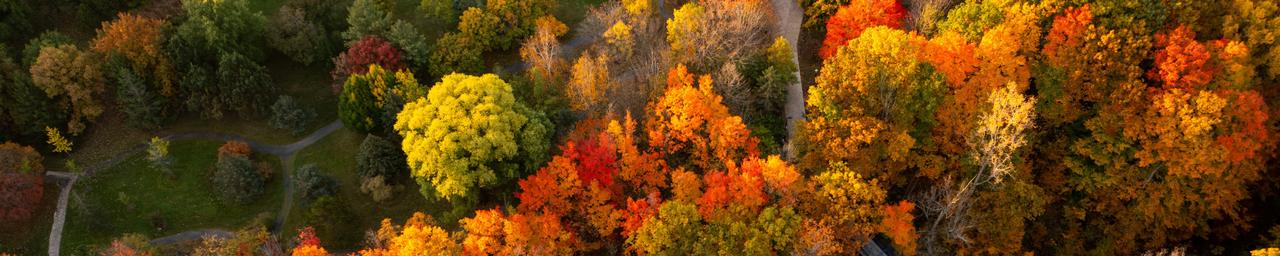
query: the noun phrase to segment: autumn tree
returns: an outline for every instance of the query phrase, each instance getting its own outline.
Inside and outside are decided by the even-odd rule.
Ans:
[[[293,248],[291,255],[296,256],[320,256],[329,255],[326,249],[321,246],[321,241],[315,234],[314,228],[308,227],[299,230],[297,238],[299,242],[298,245]]]
[[[426,97],[407,104],[397,117],[394,128],[404,139],[403,143],[412,175],[423,187],[422,192],[427,198],[447,200],[462,209],[469,208],[469,202],[474,203],[479,189],[502,184],[522,176],[541,164],[549,146],[550,123],[545,116],[515,101],[511,86],[494,75],[475,76],[455,74],[448,76],[432,87]]]
[[[836,53],[837,48],[845,46],[848,41],[858,37],[868,28],[879,26],[884,26],[892,28],[899,28],[903,26],[903,19],[906,14],[905,9],[894,0],[853,0],[847,5],[841,6],[826,23],[826,33],[822,47],[819,51],[819,55],[824,59],[829,58]]]
[[[553,92],[553,86],[557,85],[563,81],[566,65],[565,60],[561,58],[562,47],[556,39],[568,32],[568,27],[554,18],[547,16],[539,22],[534,34],[525,40],[519,51],[522,60],[530,65],[528,72],[533,80],[539,84],[535,85],[537,97],[541,97]]]
[[[156,255],[158,254],[158,250],[150,245],[150,239],[143,235],[134,233],[130,233],[122,236],[111,241],[110,246],[105,249],[99,254],[105,256],[145,256]]]
[[[90,52],[83,51],[72,45],[60,45],[62,46],[42,48],[39,56],[31,67],[32,80],[35,85],[43,90],[48,97],[56,99],[62,111],[70,113],[70,119],[67,124],[67,131],[72,135],[79,135],[86,127],[87,123],[92,122],[105,110],[100,98],[106,89],[105,75],[99,64],[100,57]]]
[[[251,202],[263,193],[265,180],[253,167],[252,163],[248,157],[234,154],[219,158],[215,166],[212,179],[217,193],[222,199],[230,203],[241,204],[246,204]]]
[[[44,192],[44,175],[43,157],[32,148],[28,146],[24,146],[11,142],[0,143],[0,192],[0,218],[6,223],[18,223],[28,219],[36,213]]]
[[[367,71],[348,77],[342,88],[342,92],[339,96],[338,109],[340,118],[346,126],[360,132],[368,133],[390,131],[390,127],[394,121],[394,115],[399,112],[405,103],[413,101],[427,95],[425,88],[418,84],[412,73],[402,70],[393,72],[376,64],[372,64],[366,67]]]
[[[752,137],[741,118],[730,114],[727,108],[721,102],[721,97],[713,91],[711,76],[700,76],[695,84],[694,76],[682,64],[670,71],[667,78],[668,86],[664,96],[651,104],[646,127],[650,145],[671,157],[687,158],[689,165],[705,170],[717,169],[728,161],[758,154],[756,139]]]
[[[452,238],[446,231],[434,224],[428,216],[420,212],[416,212],[407,220],[403,226],[394,226],[389,219],[385,219],[381,222],[381,226],[374,234],[375,246],[359,251],[359,255],[378,256],[405,255],[456,255],[460,253],[459,243]]]
[[[717,0],[690,2],[675,10],[672,17],[666,21],[666,37],[676,63],[684,63],[698,71],[704,72],[720,67],[726,60],[734,60],[754,49],[769,43],[770,26],[771,10],[764,1],[736,1]]]
[[[617,82],[611,80],[609,66],[610,55],[602,54],[592,55],[588,53],[579,57],[574,63],[571,70],[569,82],[564,91],[573,109],[590,113],[604,113],[608,106],[607,95],[617,86]]]
[[[163,50],[162,43],[165,38],[162,32],[166,25],[165,20],[143,17],[121,12],[116,20],[104,22],[97,32],[97,36],[91,43],[93,51],[104,54],[111,53],[119,54],[128,60],[132,65],[133,72],[149,79],[146,81],[151,81],[149,90],[166,97],[171,97],[175,95],[176,89],[173,84],[176,74],[173,66],[169,58]]]
[[[343,86],[350,76],[370,72],[370,65],[376,65],[382,68],[393,71],[399,71],[405,68],[402,62],[402,55],[400,51],[394,47],[388,42],[381,38],[373,36],[366,36],[354,44],[343,53],[337,56],[334,60],[334,70],[330,73],[335,83],[334,93],[339,93],[343,91],[345,86]]]

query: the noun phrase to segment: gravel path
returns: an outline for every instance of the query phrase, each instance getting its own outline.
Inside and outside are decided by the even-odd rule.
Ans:
[[[283,172],[284,199],[273,232],[279,232],[284,223],[293,204],[292,163],[295,154],[302,149],[308,147],[331,133],[343,127],[341,120],[336,120],[296,142],[285,145],[276,145],[260,143],[235,134],[193,132],[173,133],[166,134],[162,137],[170,141],[191,140],[238,140],[245,141],[253,150],[279,157],[282,163]],[[146,142],[118,154],[109,160],[85,166],[80,174],[66,172],[52,171],[46,172],[46,176],[53,179],[66,181],[60,192],[58,203],[50,233],[48,251],[51,256],[60,255],[60,243],[65,220],[68,197],[75,182],[81,177],[87,177],[98,171],[106,169],[116,165],[134,155],[140,153],[146,149]],[[206,235],[231,236],[228,231],[217,229],[204,229],[184,232],[152,240],[151,244],[169,244],[194,239],[200,239]]]

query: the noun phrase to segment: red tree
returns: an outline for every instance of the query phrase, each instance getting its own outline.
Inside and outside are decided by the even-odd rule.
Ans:
[[[330,73],[334,80],[333,89],[335,94],[340,93],[346,78],[352,74],[362,74],[367,72],[370,64],[377,64],[387,70],[397,71],[405,68],[402,63],[402,53],[385,40],[375,36],[367,36],[362,39],[353,45],[345,52],[339,55],[334,61],[334,70]]]
[[[824,59],[834,55],[839,47],[845,45],[848,41],[858,37],[865,29],[877,26],[885,26],[893,28],[902,28],[906,14],[906,10],[894,0],[853,0],[847,5],[840,7],[834,15],[827,22],[827,34],[822,46],[819,51],[819,55]]]
[[[44,170],[42,163],[43,159],[35,150],[27,146],[23,146],[10,142],[0,144],[0,219],[5,223],[29,219],[38,207],[43,196]]]

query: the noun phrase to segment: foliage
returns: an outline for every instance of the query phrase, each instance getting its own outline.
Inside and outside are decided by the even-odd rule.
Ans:
[[[134,83],[141,84],[143,76],[151,81],[152,87],[144,89],[152,94],[173,97],[177,91],[173,84],[176,77],[175,71],[169,58],[162,49],[162,43],[164,39],[163,31],[166,27],[166,21],[159,19],[143,17],[121,12],[116,20],[104,22],[97,32],[97,36],[91,42],[92,50],[101,54],[113,53],[121,55],[132,64],[131,68],[138,80]]]
[[[385,37],[390,30],[393,23],[393,15],[389,9],[380,7],[376,0],[355,0],[348,9],[347,23],[349,24],[348,29],[341,34],[348,46],[368,36],[374,36]]]
[[[253,167],[251,162],[247,157],[239,155],[229,155],[218,159],[212,178],[216,192],[225,201],[229,203],[242,204],[250,203],[263,193],[265,180]]]
[[[1004,9],[1013,1],[964,1],[945,14],[946,18],[937,24],[938,31],[943,33],[948,32],[954,32],[965,38],[967,41],[976,42],[982,38],[984,32],[1001,23],[1004,18]]]
[[[622,21],[619,21],[604,32],[603,36],[610,50],[610,55],[622,58],[628,58],[634,54],[635,42],[632,33],[632,28]]]
[[[227,0],[217,1],[183,0],[183,9],[186,14],[183,19],[175,22],[176,26],[167,41],[166,50],[181,75],[179,86],[180,92],[186,96],[185,104],[188,110],[199,112],[205,118],[220,119],[225,111],[236,111],[243,118],[259,113],[267,108],[275,89],[263,66],[258,63],[265,57],[260,47],[266,20],[262,14],[249,10],[246,0]]]
[[[294,177],[295,185],[297,192],[305,201],[312,201],[318,198],[326,196],[332,196],[336,194],[339,187],[339,183],[331,177],[323,174],[322,170],[314,164],[307,164],[298,169],[297,173]]]
[[[321,24],[308,19],[308,10],[286,5],[281,7],[270,20],[267,29],[267,40],[271,46],[287,55],[292,59],[304,65],[309,65],[325,59],[335,53],[337,47],[333,43],[328,31]]]
[[[31,24],[29,20],[29,16],[32,11],[29,5],[20,0],[5,0],[0,2],[0,17],[4,17],[0,22],[0,40],[7,41],[16,38],[15,36],[28,32],[31,28]]]
[[[52,47],[59,47],[63,45],[74,45],[75,41],[70,37],[56,30],[49,30],[51,31],[46,31],[31,39],[24,47],[22,53],[22,61],[21,63],[23,67],[29,67],[34,64],[40,53],[43,48]]]
[[[72,149],[72,142],[68,139],[63,136],[59,129],[55,128],[45,127],[46,132],[47,142],[53,149],[52,151],[56,153],[69,153]]]
[[[226,142],[218,148],[217,153],[218,158],[220,159],[231,156],[239,156],[248,158],[252,156],[252,150],[249,144],[243,141],[235,140],[231,140]]]
[[[369,71],[369,66],[374,65],[393,71],[398,71],[404,69],[402,62],[402,56],[399,50],[395,48],[388,42],[378,37],[368,36],[355,43],[346,51],[334,59],[334,70],[330,73],[335,81],[347,81],[350,76],[358,74],[364,74]],[[342,92],[343,87],[334,88],[336,92]]]
[[[405,105],[404,110],[398,114],[394,128],[404,139],[403,143],[412,176],[423,186],[422,193],[429,198],[441,198],[454,203],[475,197],[478,189],[505,183],[523,175],[542,163],[537,159],[546,154],[550,127],[546,117],[515,101],[511,86],[494,75],[475,76],[452,74],[433,86],[427,96]]]
[[[361,182],[360,191],[365,194],[367,194],[376,202],[384,202],[392,198],[394,194],[399,188],[398,186],[392,185],[389,182],[384,176],[373,176],[375,177],[363,178]]]
[[[375,64],[368,66],[368,71],[348,77],[339,96],[338,109],[340,118],[346,126],[358,131],[367,133],[388,131],[390,127],[394,122],[393,115],[401,109],[405,103],[425,96],[426,89],[417,83],[412,74],[402,70],[393,73]]]
[[[535,81],[542,83],[542,87],[548,87],[561,82],[564,71],[565,61],[560,56],[562,50],[557,38],[568,32],[568,27],[548,15],[544,21],[539,23],[534,34],[525,40],[519,51],[522,60],[530,64],[529,72]],[[544,88],[538,87],[540,94],[545,94]]]
[[[853,0],[847,5],[840,7],[826,23],[826,33],[822,47],[819,51],[820,58],[827,59],[834,55],[839,47],[845,46],[848,41],[858,37],[868,28],[879,26],[885,26],[891,28],[899,28],[903,26],[903,19],[906,14],[905,10],[897,1],[887,0]]]
[[[65,122],[66,114],[57,110],[57,102],[47,97],[43,90],[33,84],[31,80],[29,70],[10,57],[8,48],[0,43],[0,132],[4,132],[8,136],[20,136],[30,138],[38,138],[43,135],[45,127],[56,127]],[[33,140],[26,143],[38,143],[40,140]]]
[[[152,168],[167,174],[172,175],[170,168],[173,163],[173,157],[169,155],[169,147],[170,141],[159,137],[152,137],[147,144],[146,158]]]
[[[305,224],[315,228],[316,234],[321,240],[333,243],[348,243],[350,242],[339,240],[347,234],[355,231],[352,222],[354,217],[348,209],[351,206],[337,198],[330,196],[322,196],[312,201],[304,215]]]
[[[801,25],[805,28],[822,28],[822,25],[827,23],[832,15],[836,13],[840,7],[848,5],[854,0],[799,0],[800,6],[804,8],[804,23]]]
[[[678,63],[684,63],[699,71],[706,71],[721,67],[727,60],[734,60],[743,55],[768,43],[772,21],[769,9],[764,1],[700,1],[687,3],[675,11],[672,17],[666,21],[666,38],[671,47],[673,60]]]
[[[22,223],[33,216],[37,210],[43,197],[45,170],[43,164],[43,157],[32,148],[28,146],[24,146],[11,142],[0,143],[0,218],[6,225],[10,223]]]
[[[67,125],[67,132],[72,135],[77,135],[84,131],[87,122],[94,122],[97,117],[103,113],[104,107],[100,99],[106,88],[105,74],[99,65],[100,58],[92,53],[83,51],[72,45],[60,45],[62,46],[41,48],[39,56],[30,68],[33,83],[45,92],[48,97],[56,99],[62,111],[70,113],[70,119]]]
[[[663,153],[688,158],[690,165],[706,170],[712,170],[732,160],[759,154],[756,148],[757,140],[753,138],[740,117],[731,115],[728,110],[721,102],[721,97],[712,90],[710,76],[701,76],[695,84],[693,75],[681,64],[668,73],[668,88],[663,97],[651,104],[649,119],[646,128],[650,145],[661,149]]]
[[[384,177],[389,184],[396,183],[397,179],[403,177],[407,177],[408,171],[405,153],[400,149],[400,145],[396,144],[384,138],[374,135],[367,135],[360,145],[359,151],[356,157],[356,171],[362,178],[367,179],[378,177]]]
[[[297,102],[293,97],[286,95],[281,95],[271,107],[272,115],[268,123],[275,128],[289,130],[292,134],[297,135],[301,134],[306,130],[307,126],[315,117],[316,113],[310,109],[306,108]]]
[[[419,33],[417,28],[405,21],[400,20],[393,24],[387,35],[387,40],[393,43],[403,52],[403,57],[406,62],[418,70],[425,70],[429,65],[431,49],[428,45],[428,41],[423,35]]]
[[[100,253],[100,255],[109,256],[147,256],[159,254],[156,249],[150,245],[150,239],[143,235],[135,233],[130,233],[124,235],[119,238],[112,240],[111,245]]]
[[[461,252],[457,242],[452,239],[443,229],[434,225],[427,215],[416,211],[405,223],[402,227],[393,225],[390,219],[384,219],[375,234],[376,247],[360,250],[359,255],[378,256],[403,255],[456,255]]]
[[[573,64],[568,84],[565,92],[571,107],[575,110],[591,113],[604,113],[607,106],[606,95],[616,87],[616,82],[610,81],[609,62],[609,55],[601,54],[593,56],[589,54],[583,54]]]
[[[917,234],[913,222],[915,218],[911,212],[915,207],[913,203],[904,200],[894,205],[889,205],[885,207],[885,217],[881,223],[882,227],[885,231],[886,236],[890,237],[896,250],[904,255],[916,255],[916,247]]]
[[[311,227],[307,227],[299,230],[297,239],[300,241],[292,250],[291,255],[296,256],[320,256],[329,255],[326,249],[321,246],[320,238],[316,237],[314,229]]]
[[[122,63],[113,59],[107,67],[107,72],[111,72],[112,78],[116,85],[116,103],[119,110],[124,113],[130,124],[138,128],[151,129],[159,127],[167,118],[164,106],[168,101],[157,92],[149,87],[143,77],[139,75]]]

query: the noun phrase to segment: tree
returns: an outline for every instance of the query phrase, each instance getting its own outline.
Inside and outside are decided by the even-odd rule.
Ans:
[[[286,5],[281,7],[269,22],[267,40],[274,48],[284,53],[294,60],[304,65],[309,65],[326,58],[335,52],[337,47],[333,45],[327,30],[320,24],[308,18],[308,11],[291,5]]]
[[[184,18],[175,22],[176,27],[168,39],[165,47],[167,55],[171,57],[181,76],[179,86],[180,92],[186,96],[185,103],[188,110],[199,112],[205,118],[220,119],[225,111],[237,111],[242,117],[259,113],[267,107],[274,91],[270,78],[259,63],[265,56],[260,48],[265,20],[262,14],[250,10],[245,0],[204,1],[198,0],[184,0],[183,4]]]
[[[1156,46],[1160,48],[1155,54],[1156,67],[1148,72],[1148,77],[1155,80],[1162,81],[1164,89],[1180,88],[1185,89],[1199,89],[1208,84],[1214,75],[1215,71],[1210,65],[1210,53],[1206,46],[1194,40],[1195,35],[1188,26],[1180,26],[1167,34],[1156,34]]]
[[[116,86],[116,105],[125,115],[130,124],[138,128],[153,129],[159,127],[167,118],[165,106],[168,101],[160,95],[160,93],[150,88],[146,83],[145,78],[137,74],[133,70],[117,59],[113,59],[105,68],[111,74]]]
[[[616,87],[616,83],[610,80],[609,69],[609,55],[598,54],[593,57],[589,54],[584,54],[573,64],[569,82],[565,91],[573,109],[586,112],[599,114],[605,112],[607,107],[606,95]]]
[[[3,21],[0,21],[0,40],[10,40],[21,34],[31,30],[31,25],[28,19],[29,13],[32,11],[29,4],[19,0],[6,0],[0,2],[0,17],[4,17]]]
[[[205,58],[214,57],[231,52],[235,52],[254,60],[260,60],[263,56],[260,47],[266,19],[260,12],[250,10],[245,0],[203,1],[195,0],[183,0],[183,9],[186,13],[185,20],[181,21],[177,27],[174,36],[193,44],[198,52],[191,53]]]
[[[92,50],[101,54],[114,53],[119,54],[130,61],[132,70],[136,74],[145,74],[152,82],[153,88],[147,88],[150,92],[167,97],[175,96],[176,90],[173,84],[176,75],[169,58],[162,49],[162,44],[164,37],[162,30],[166,28],[166,22],[160,19],[148,18],[120,12],[117,19],[113,21],[104,22],[97,32],[97,36],[91,42]]]
[[[676,62],[686,64],[695,70],[704,72],[721,67],[727,60],[735,60],[739,57],[761,47],[769,42],[770,26],[770,10],[764,1],[703,1],[688,3],[673,12],[673,17],[667,20],[666,38],[671,47]]]
[[[350,211],[351,206],[340,199],[332,196],[321,196],[310,202],[308,208],[304,214],[304,224],[315,228],[315,232],[316,236],[325,241],[329,241],[332,246],[350,246],[354,241],[354,239],[359,237],[358,230],[354,225],[355,218]]]
[[[906,11],[897,1],[889,0],[852,0],[848,5],[842,6],[835,13],[826,23],[826,34],[822,47],[819,51],[819,55],[824,59],[829,58],[836,53],[837,48],[845,46],[848,41],[858,37],[868,28],[879,26],[885,26],[891,28],[902,28]]]
[[[169,154],[169,140],[158,137],[152,137],[147,144],[147,151],[146,158],[153,170],[154,169],[170,175],[174,174],[169,169],[173,162],[173,158]]]
[[[496,46],[497,31],[501,26],[499,17],[493,14],[478,8],[473,7],[466,10],[459,19],[457,27],[459,32],[449,32],[438,39],[432,54],[430,69],[433,76],[443,76],[454,72],[469,73],[476,73],[482,70],[484,64],[480,54]]]
[[[29,67],[33,65],[39,56],[41,49],[49,47],[57,47],[70,44],[74,45],[75,41],[70,37],[62,33],[55,30],[50,30],[42,33],[28,42],[23,49],[22,54],[22,66]]]
[[[398,71],[405,68],[402,63],[402,56],[399,50],[395,48],[388,42],[378,37],[368,36],[355,43],[346,51],[334,59],[334,63],[335,69],[330,73],[335,81],[347,81],[349,76],[368,73],[371,65],[375,65],[393,71]],[[341,92],[343,87],[336,87],[334,92]]]
[[[0,43],[0,131],[11,136],[20,136],[30,138],[38,138],[45,132],[43,128],[58,126],[66,122],[66,113],[57,110],[57,102],[48,98],[44,91],[32,83],[29,70],[13,59],[8,48]],[[37,139],[28,143],[37,143]]]
[[[286,129],[296,136],[303,133],[308,125],[315,117],[316,113],[310,109],[303,106],[296,101],[293,97],[286,95],[281,95],[271,107],[272,115],[268,123],[272,126],[278,129]]]
[[[458,243],[450,237],[448,233],[430,221],[429,216],[416,211],[405,223],[401,229],[392,225],[390,219],[384,219],[375,236],[377,246],[359,251],[359,255],[378,256],[405,255],[456,255],[461,253]]]
[[[357,131],[368,133],[387,131],[394,121],[392,114],[398,113],[404,102],[415,100],[424,96],[426,89],[417,83],[412,74],[402,70],[394,73],[375,64],[368,66],[368,72],[354,75],[348,78],[342,89],[342,93],[339,98],[339,117],[347,126]]]
[[[454,203],[475,199],[476,189],[502,184],[519,177],[542,164],[538,157],[546,154],[550,125],[544,116],[534,112],[515,100],[511,86],[494,75],[474,76],[452,73],[433,86],[426,97],[407,104],[397,117],[394,128],[404,139],[403,143],[412,176],[423,186],[422,193],[429,198],[441,198]]]
[[[426,38],[420,33],[416,27],[403,20],[399,20],[393,24],[387,36],[387,40],[399,47],[403,53],[403,57],[406,62],[418,70],[424,70],[428,68],[430,59],[431,49]]]
[[[619,21],[605,31],[603,35],[609,48],[610,55],[622,58],[630,58],[634,52],[634,46],[635,42],[632,33],[632,28],[622,21]]]
[[[695,166],[703,170],[715,170],[724,164],[743,157],[757,155],[757,140],[753,138],[740,117],[731,115],[728,110],[721,102],[721,97],[713,91],[711,77],[705,75],[699,78],[695,85],[694,78],[682,64],[668,72],[668,88],[663,96],[650,105],[649,121],[646,123],[650,145],[670,157],[688,158],[688,165]]]
[[[253,168],[252,163],[247,157],[238,155],[228,155],[227,157],[219,157],[212,177],[216,191],[221,198],[229,203],[244,204],[251,202],[263,193],[263,189],[265,182],[262,176]]]
[[[1004,20],[1005,11],[1013,1],[994,1],[970,2],[966,1],[957,5],[951,10],[946,13],[946,18],[937,24],[938,31],[942,33],[951,32],[961,36],[966,40],[972,42],[980,41],[984,33]]]
[[[913,203],[904,200],[894,205],[886,205],[884,210],[886,215],[882,221],[881,225],[886,235],[891,239],[896,250],[904,255],[916,255],[916,241],[918,236],[915,229],[913,222],[915,218],[911,212],[915,207]]]
[[[367,135],[360,145],[359,151],[356,156],[356,171],[362,178],[367,179],[378,177],[382,177],[386,178],[388,182],[395,182],[401,177],[407,177],[408,171],[405,153],[401,150],[399,145],[395,144],[384,138],[374,135]]]
[[[235,110],[242,117],[264,112],[269,106],[272,96],[277,90],[266,71],[264,67],[239,54],[232,53],[222,55],[219,59],[217,74],[221,84],[220,101],[230,110]]]
[[[318,198],[326,196],[332,196],[337,193],[338,187],[338,183],[333,178],[323,174],[322,170],[314,164],[307,164],[299,168],[295,177],[295,186],[298,192],[305,201],[312,201]]]
[[[347,21],[349,25],[348,29],[341,35],[349,45],[369,36],[374,36],[385,37],[390,30],[393,23],[393,17],[389,10],[378,6],[377,0],[355,0],[348,9]]]
[[[235,140],[231,140],[224,143],[217,151],[217,155],[219,159],[232,156],[240,156],[248,158],[252,156],[252,150],[249,144],[243,141]]]
[[[534,33],[539,19],[550,14],[557,8],[557,1],[547,0],[496,0],[492,1],[485,1],[485,12],[494,17],[498,18],[497,26],[505,28],[489,32],[497,32],[496,36],[492,40],[491,46],[505,50],[520,39]],[[463,27],[460,21],[459,28],[463,33],[474,34]],[[466,13],[462,19],[465,20]]]
[[[14,223],[20,223],[28,219],[35,214],[43,196],[45,170],[43,164],[43,157],[32,148],[28,146],[24,146],[11,142],[0,143],[0,219],[4,220],[5,224]]]
[[[326,249],[322,247],[320,239],[316,237],[314,229],[311,227],[307,227],[299,230],[298,235],[299,244],[293,248],[291,255],[296,256],[322,256],[329,255]]]
[[[561,50],[561,46],[556,37],[561,36],[568,31],[567,26],[553,18],[549,18],[539,24],[535,32],[532,36],[525,40],[520,50],[520,55],[523,61],[530,64],[530,68],[529,73],[533,76],[535,80],[543,83],[543,86],[550,86],[560,82],[564,72],[565,60],[560,58]]]
[[[71,113],[67,128],[68,134],[77,135],[85,129],[88,122],[94,122],[97,117],[103,113],[104,108],[99,98],[106,88],[104,73],[98,64],[99,58],[91,53],[83,51],[72,45],[63,45],[56,47],[41,48],[38,58],[31,67],[32,80],[34,84],[43,90],[48,97],[58,99],[59,105],[63,111]]]
[[[421,0],[419,6],[419,10],[430,17],[446,21],[445,23],[450,23],[457,17],[456,10],[456,0]]]

